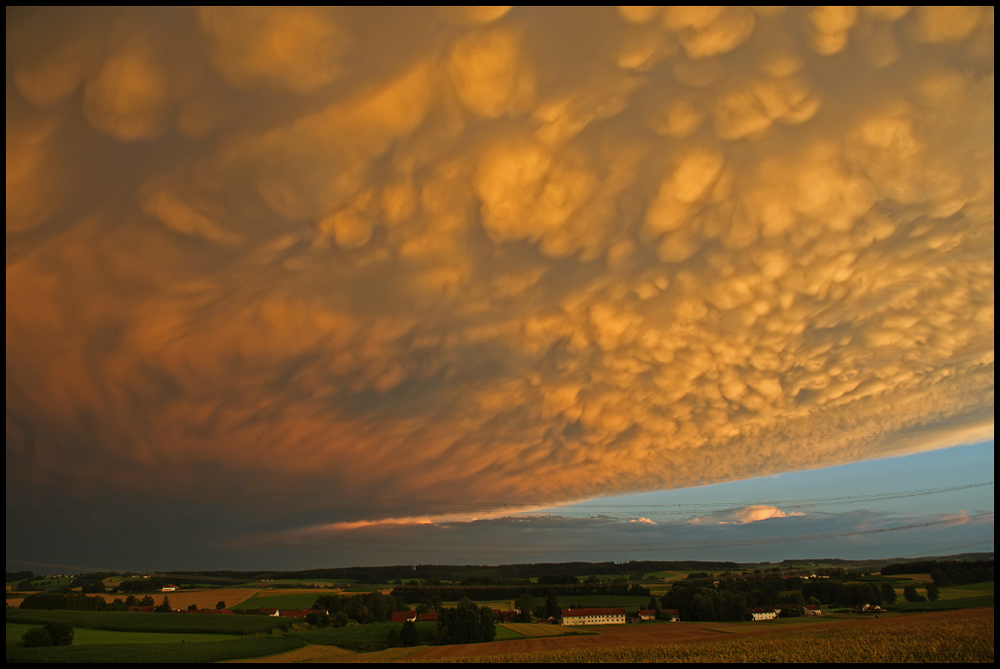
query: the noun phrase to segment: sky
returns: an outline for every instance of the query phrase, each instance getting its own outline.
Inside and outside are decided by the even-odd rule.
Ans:
[[[279,8],[6,9],[6,562],[127,569],[298,568],[362,564],[483,563],[612,559],[780,560],[789,557],[880,557],[992,549],[994,398],[994,8]]]

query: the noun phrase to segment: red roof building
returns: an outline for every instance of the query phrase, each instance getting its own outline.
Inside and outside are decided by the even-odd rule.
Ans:
[[[418,617],[417,611],[397,611],[392,613],[392,622],[417,621]]]
[[[627,622],[624,607],[615,607],[611,608],[600,608],[570,609],[562,610],[562,625],[566,626],[571,625],[623,624]]]
[[[324,610],[287,610],[280,613],[280,617],[295,618],[306,618],[310,613],[323,614],[328,612]]]

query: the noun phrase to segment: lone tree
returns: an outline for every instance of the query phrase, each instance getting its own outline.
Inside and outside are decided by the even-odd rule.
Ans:
[[[411,620],[406,620],[403,624],[399,637],[400,644],[406,646],[412,646],[419,645],[419,637],[415,622]]]
[[[223,601],[219,601],[216,605],[216,610],[222,610],[226,608],[226,603]]]
[[[907,602],[917,602],[926,601],[926,598],[918,594],[916,589],[914,585],[909,585],[904,587],[904,597]]]
[[[38,647],[43,647],[55,645],[51,637],[44,628],[39,627],[27,630],[22,636],[22,645],[29,648]]]
[[[883,583],[880,589],[883,602],[888,605],[896,604],[897,596],[894,589],[890,583]]]
[[[172,610],[168,597],[164,596],[162,603],[158,606],[154,609],[158,612],[171,612]]]
[[[22,637],[22,642],[25,647],[33,647],[71,645],[74,637],[74,630],[70,624],[50,621],[45,623],[44,627],[29,629]]]
[[[519,612],[517,615],[517,621],[529,623],[532,622],[531,610],[534,603],[534,598],[528,593],[524,593],[515,600],[515,607]]]
[[[558,602],[557,593],[553,590],[549,590],[546,599],[545,609],[546,617],[550,617],[557,620],[561,618],[561,608]]]
[[[927,598],[931,601],[937,601],[939,597],[939,589],[937,585],[933,583],[929,583],[925,589],[927,594]]]

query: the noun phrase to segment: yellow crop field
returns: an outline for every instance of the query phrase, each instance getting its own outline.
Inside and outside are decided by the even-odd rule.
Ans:
[[[647,645],[625,645],[568,649],[512,654],[441,658],[436,661],[507,662],[869,662],[971,662],[994,663],[994,610],[990,608],[884,619],[864,619],[815,628],[747,636],[711,642]]]
[[[176,610],[185,610],[193,603],[200,609],[215,609],[218,601],[224,601],[228,609],[248,599],[259,592],[259,588],[226,588],[224,589],[192,590],[181,590],[163,593],[155,593],[151,595],[158,606],[164,597],[168,597],[171,607]],[[101,596],[109,603],[116,599],[125,599],[128,594],[112,594],[102,593]],[[146,595],[141,594],[136,597],[140,599]]]

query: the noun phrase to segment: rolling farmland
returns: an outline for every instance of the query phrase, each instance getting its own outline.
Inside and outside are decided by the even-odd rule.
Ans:
[[[492,662],[900,662],[992,662],[994,658],[994,608],[984,608],[881,619],[833,620],[829,624],[756,628],[744,623],[742,632],[718,629],[717,625],[686,624],[672,625],[669,632],[606,634],[582,637],[564,637],[430,648],[411,656],[415,660]]]

